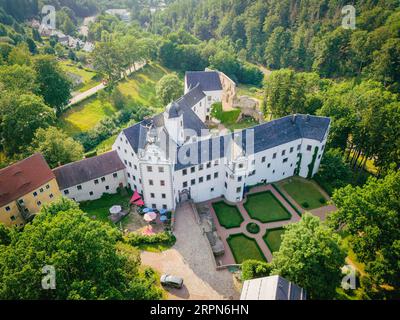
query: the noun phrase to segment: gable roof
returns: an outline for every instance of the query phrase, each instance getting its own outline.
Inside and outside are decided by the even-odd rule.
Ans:
[[[101,155],[65,165],[57,168],[53,170],[60,188],[61,190],[69,188],[92,180],[125,169],[125,166],[119,157],[116,151],[112,151]]]
[[[222,86],[218,71],[189,71],[185,73],[186,88],[191,89],[200,84],[200,88],[204,91],[218,91],[222,90]]]
[[[55,177],[44,158],[40,153],[37,153],[25,159],[6,168],[0,170],[0,207],[5,205],[20,198],[26,194],[35,190],[42,186],[51,180],[55,178]]]
[[[278,275],[273,276],[265,277],[245,281],[242,290],[240,300],[306,300],[306,293],[304,289]]]

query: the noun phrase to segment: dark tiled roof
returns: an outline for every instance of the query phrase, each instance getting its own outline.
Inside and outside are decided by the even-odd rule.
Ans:
[[[120,159],[116,151],[112,151],[98,156],[86,159],[62,166],[53,170],[60,188],[61,190],[87,182],[121,170],[125,169],[125,166]]]
[[[183,110],[180,105],[176,102],[172,102],[172,103],[168,105],[166,109],[166,113],[168,114],[168,118],[175,118],[179,117],[183,114]]]
[[[6,168],[0,170],[0,207],[5,205],[20,198],[26,194],[35,190],[42,186],[51,180],[55,178],[55,177],[44,158],[41,154],[37,153],[25,159]]]
[[[183,96],[175,102],[180,106],[181,109],[185,111],[192,108],[206,96],[202,90],[201,89],[199,84],[198,84],[194,87]]]
[[[187,129],[194,130],[197,134],[197,136],[200,136],[202,130],[207,130],[206,126],[196,114],[192,109],[189,109],[184,112],[183,117],[183,121],[184,129],[187,130]]]
[[[222,90],[222,85],[220,80],[219,73],[215,71],[191,71],[185,73],[186,84],[188,88],[193,88],[200,84],[201,89],[204,91],[217,91]]]

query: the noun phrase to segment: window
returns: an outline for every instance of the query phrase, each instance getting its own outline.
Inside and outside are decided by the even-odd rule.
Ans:
[[[93,196],[94,192],[93,194],[93,191],[90,191],[89,194],[91,196]]]
[[[64,194],[67,195],[69,194],[69,190],[67,188],[65,191],[64,189]]]
[[[286,159],[283,159],[283,163],[284,163],[288,162],[288,158],[284,158]]]
[[[147,166],[147,172],[152,172],[153,171],[151,166]]]
[[[237,166],[241,169],[242,169],[244,165],[241,163]]]
[[[211,168],[211,162],[208,162],[207,164],[207,168]]]
[[[241,182],[242,181],[242,177],[240,175],[238,178],[238,182]]]
[[[46,189],[49,189],[51,187],[48,185],[46,185]]]
[[[52,194],[50,194],[49,197],[51,199],[55,196]]]
[[[192,186],[196,184],[196,180],[194,178],[193,180],[192,178],[191,183]]]
[[[94,183],[96,186],[99,182],[99,180],[97,179],[96,180],[95,178]]]
[[[165,181],[163,180],[161,180],[160,183],[161,186],[165,186]]]
[[[240,193],[242,190],[241,186],[240,188],[239,186],[236,190],[237,193]]]
[[[227,183],[225,181],[224,187],[225,185],[225,189],[227,189]]]
[[[153,198],[155,198],[155,194],[154,193],[150,193],[150,197]]]
[[[149,185],[152,186],[154,185],[154,183],[152,179],[149,180]]]
[[[113,177],[116,178],[118,177],[118,173],[113,173]]]
[[[202,164],[200,164],[199,167],[199,171],[200,171],[204,169],[204,165]]]
[[[14,215],[9,218],[13,221],[17,220],[16,219],[16,217]]]
[[[214,166],[218,166],[219,165],[219,161],[217,160],[215,160]]]
[[[275,170],[273,170],[273,175],[275,172]]]
[[[133,168],[132,167],[132,163],[130,162],[129,162],[129,167]]]
[[[301,145],[300,143],[297,147],[297,150],[300,150],[301,149]]]
[[[292,146],[290,149],[290,153],[293,153],[294,149]]]
[[[199,183],[203,183],[204,179],[205,178],[201,177],[199,179]]]
[[[110,189],[109,186],[105,186],[105,189],[108,190]]]
[[[273,155],[273,159],[276,159],[277,153],[274,153]]]
[[[211,180],[211,175],[207,175],[206,178],[207,181]]]
[[[103,182],[105,182],[106,178],[104,177],[102,177],[101,180]]]
[[[214,179],[218,178],[219,175],[218,172],[215,172],[214,175]]]
[[[211,192],[215,192],[213,191],[216,189],[212,188],[210,190]]]
[[[183,182],[183,188],[187,188],[188,184],[188,182]]]
[[[322,150],[323,151],[325,147],[325,145],[322,145],[321,151]]]
[[[136,177],[134,176],[133,175],[133,180],[136,181]]]
[[[195,173],[195,167],[191,167],[190,171],[191,169],[191,173]]]
[[[270,168],[271,167],[271,163],[268,163],[267,168]]]
[[[11,209],[8,205],[5,209],[7,212],[11,211]]]
[[[132,177],[131,176],[129,172],[127,174],[128,178]]]
[[[156,207],[156,204],[152,204],[152,208],[155,209],[156,209],[157,205]]]
[[[134,164],[134,169],[137,170],[137,166],[135,165]]]
[[[312,146],[310,145],[307,146],[307,151],[311,151],[312,150]]]
[[[264,156],[263,155],[261,162],[264,163],[266,161],[266,157]]]
[[[158,169],[159,173],[164,173],[164,168],[163,167],[159,167]]]
[[[128,164],[127,160],[124,160],[125,165],[129,165]]]
[[[82,190],[82,186],[80,185],[78,185],[77,188],[77,190]]]
[[[166,198],[166,194],[164,192],[162,195],[162,199],[165,199]]]
[[[37,201],[37,205],[40,206],[42,205],[41,201]]]
[[[286,154],[286,150],[283,150],[281,155],[284,156]]]
[[[45,192],[44,191],[43,187],[42,189],[41,187],[39,191],[41,192],[39,193],[41,193]]]
[[[19,199],[18,202],[20,204],[24,204],[24,200],[23,199]]]
[[[319,160],[321,157],[321,153],[318,157]]]
[[[163,204],[162,207],[163,209],[167,210],[167,205]]]
[[[187,175],[187,169],[184,169],[182,172],[182,174],[183,176]]]

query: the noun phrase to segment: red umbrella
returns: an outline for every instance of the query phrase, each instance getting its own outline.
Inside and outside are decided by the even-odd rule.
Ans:
[[[141,197],[137,191],[135,189],[135,191],[130,201],[130,203],[133,203],[139,200],[141,200]]]
[[[139,200],[133,203],[136,205],[140,206],[144,206],[144,201],[140,199],[141,200]]]

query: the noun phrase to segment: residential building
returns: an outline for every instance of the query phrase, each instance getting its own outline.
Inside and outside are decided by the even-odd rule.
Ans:
[[[89,158],[62,166],[55,169],[53,171],[58,183],[62,195],[78,202],[99,199],[104,193],[112,194],[117,193],[119,187],[125,187],[127,182],[125,174],[125,166],[120,159],[115,151],[113,151],[95,157]]]
[[[37,153],[30,157],[1,170],[0,171],[0,222],[8,226],[23,226],[25,222],[31,219],[33,215],[39,212],[44,204],[50,203],[61,196],[55,176],[49,167],[47,163],[41,154]]]
[[[271,276],[249,280],[246,280],[243,285],[240,300],[306,300],[306,293],[304,289],[293,283],[278,275]]]

